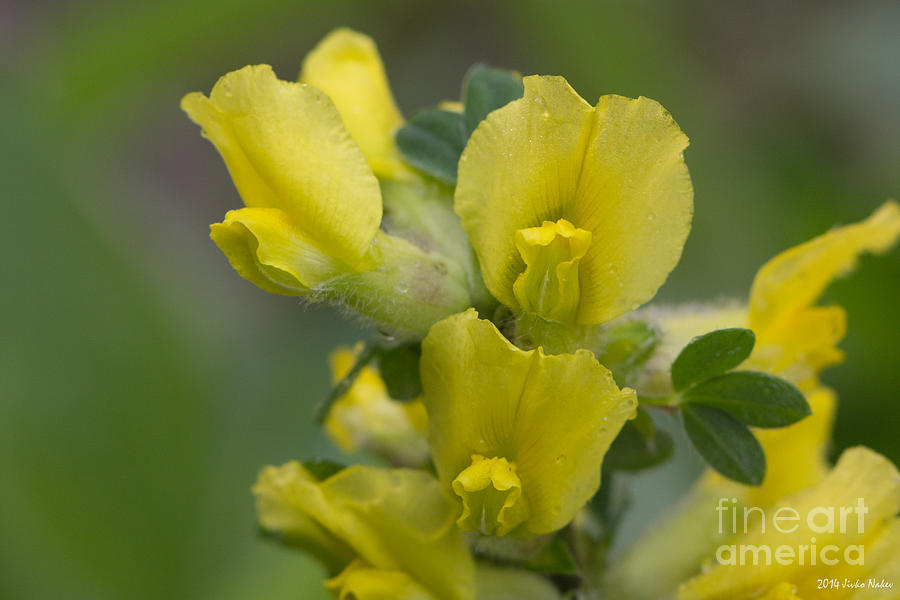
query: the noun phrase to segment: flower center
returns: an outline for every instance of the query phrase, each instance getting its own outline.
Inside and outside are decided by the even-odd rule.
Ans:
[[[576,227],[564,218],[554,222],[546,221],[539,227],[521,229],[516,232],[516,246],[527,268],[519,274],[513,286],[513,292],[522,309],[537,314],[547,320],[573,324],[576,320],[580,296],[579,275],[578,268],[580,260],[590,247],[592,232]]]
[[[528,517],[528,509],[522,494],[522,484],[516,472],[516,465],[501,457],[487,458],[477,454],[472,456],[472,464],[462,471],[452,483],[452,489],[463,501],[463,511],[457,522],[464,529],[480,532],[485,535],[505,535]]]

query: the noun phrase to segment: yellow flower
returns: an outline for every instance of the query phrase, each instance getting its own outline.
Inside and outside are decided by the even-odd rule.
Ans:
[[[290,462],[279,467],[264,467],[254,488],[260,522],[264,529],[284,536],[285,540],[313,552],[336,576],[325,583],[335,598],[365,600],[474,600],[474,565],[458,529],[454,524],[456,508],[443,494],[438,483],[426,472],[401,469],[388,470],[365,466],[350,467],[320,481],[298,462]]]
[[[769,459],[765,479],[759,487],[745,486],[727,479],[709,469],[668,514],[648,525],[645,532],[626,551],[611,568],[613,597],[633,600],[665,597],[673,592],[681,581],[698,571],[702,563],[727,536],[718,527],[716,508],[720,498],[734,499],[738,510],[746,506],[768,508],[783,497],[818,484],[829,470],[826,457],[836,404],[835,393],[825,386],[805,393],[813,415],[785,428],[754,431]],[[679,552],[671,552],[671,547],[677,547]],[[653,577],[646,576],[652,569]]]
[[[460,160],[455,206],[479,258],[486,286],[502,303],[520,312],[533,313],[546,320],[571,324],[595,324],[608,321],[650,300],[677,262],[691,225],[693,193],[682,154],[689,141],[662,106],[646,98],[630,99],[614,95],[602,96],[595,107],[588,105],[561,77],[535,76],[524,78],[525,97],[491,113],[474,131]]]
[[[861,223],[837,228],[777,255],[763,266],[754,279],[749,306],[698,307],[690,306],[678,309],[647,309],[643,316],[656,323],[660,330],[662,343],[650,366],[651,376],[638,387],[662,393],[669,384],[668,368],[677,353],[695,336],[725,327],[751,327],[758,340],[751,357],[741,367],[764,371],[789,379],[804,391],[813,415],[787,428],[754,431],[769,459],[765,479],[760,487],[742,486],[709,470],[671,513],[655,524],[623,556],[615,568],[618,590],[631,598],[656,598],[673,589],[681,579],[699,570],[700,561],[712,551],[722,536],[717,533],[715,506],[720,497],[735,498],[741,506],[768,507],[781,498],[820,483],[827,473],[826,453],[837,402],[834,392],[818,383],[818,373],[842,356],[835,346],[843,338],[845,314],[840,306],[820,307],[814,305],[830,281],[851,269],[860,253],[885,251],[900,237],[900,209],[890,201]],[[663,549],[677,543],[681,551],[667,554]],[[648,578],[643,575],[652,564],[656,576]]]
[[[224,223],[212,226],[212,237],[222,248],[224,235],[241,233],[269,242],[257,254],[264,266],[281,269],[295,280],[282,293],[301,292],[318,284],[322,275],[343,265],[356,268],[372,266],[370,247],[379,229],[382,210],[379,184],[358,146],[349,135],[336,108],[325,94],[313,87],[278,80],[268,65],[245,67],[224,76],[217,82],[208,98],[199,93],[188,94],[182,101],[182,107],[195,122],[202,126],[204,135],[214,143],[226,162],[235,184],[248,208],[229,212]],[[309,254],[278,262],[278,251],[285,251],[285,247]],[[309,261],[316,261],[315,269],[295,269],[290,266],[293,261],[305,268]]]
[[[378,54],[370,38],[341,29],[325,39],[304,63],[303,80],[325,89],[332,97],[313,85],[278,80],[268,65],[249,66],[225,75],[215,85],[209,97],[193,92],[182,99],[182,107],[221,153],[246,207],[228,212],[222,222],[211,225],[211,237],[242,276],[264,290],[275,293],[330,300],[347,305],[392,330],[423,335],[434,321],[470,306],[468,269],[443,255],[381,231],[382,193],[376,174],[385,177],[406,177],[393,146],[392,130],[402,121],[388,89]]]
[[[717,550],[717,562],[711,568],[681,585],[680,600],[749,599],[766,594],[790,592],[800,598],[848,598],[855,592],[853,588],[821,589],[818,581],[832,579],[857,581],[889,571],[896,574],[900,563],[900,520],[896,516],[900,506],[900,472],[884,457],[866,448],[858,447],[846,451],[833,469],[816,487],[782,501],[751,524],[748,531]],[[775,522],[775,515],[780,515],[783,520]]]
[[[603,455],[627,419],[635,414],[636,402],[633,390],[617,388],[609,371],[588,351],[548,356],[540,349],[524,351],[509,343],[490,321],[480,320],[473,309],[436,323],[424,341],[421,364],[425,403],[429,420],[428,438],[438,475],[447,492],[458,499],[463,509],[458,521],[463,528],[501,536],[515,530],[541,534],[555,531],[566,525],[598,489]]]
[[[384,382],[377,370],[370,365],[362,369],[351,387],[331,408],[325,421],[325,428],[332,440],[344,451],[370,450],[386,456],[398,464],[409,466],[421,465],[428,457],[428,449],[424,434],[427,424],[427,416],[421,400],[402,403],[391,399]],[[348,348],[340,348],[331,354],[331,366],[334,383],[339,381],[351,370],[360,349],[359,344],[355,351]]]

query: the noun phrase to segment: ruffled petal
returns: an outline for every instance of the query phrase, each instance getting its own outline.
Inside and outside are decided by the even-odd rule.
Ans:
[[[267,513],[262,502],[264,497],[276,497],[297,513],[313,520],[323,529],[349,547],[364,564],[376,569],[406,573],[436,598],[452,600],[471,600],[474,593],[474,565],[459,531],[455,526],[456,505],[443,494],[437,481],[425,472],[402,469],[381,469],[365,466],[349,467],[319,483],[298,463],[292,462],[280,467],[268,467],[262,471],[259,482],[254,490],[260,501],[260,516],[264,523]],[[274,481],[278,485],[264,485]]]
[[[325,586],[337,600],[440,600],[432,595],[407,574],[401,571],[378,569],[367,567],[360,560],[349,566],[337,576],[325,582]]]
[[[340,28],[329,34],[306,56],[299,81],[316,87],[326,93],[335,104],[349,132],[359,145],[373,171],[381,177],[396,178],[409,177],[410,171],[402,161],[394,142],[394,133],[403,123],[403,119],[394,101],[377,47],[370,37],[346,28]]]
[[[367,267],[367,252],[380,224],[382,209],[379,185],[358,146],[347,131],[336,108],[324,93],[310,86],[278,80],[268,65],[245,67],[224,76],[217,82],[208,98],[199,93],[188,94],[182,101],[182,107],[192,119],[203,127],[204,135],[214,143],[225,160],[237,188],[247,206],[278,208],[287,213],[292,221],[323,252],[355,268]]]
[[[509,343],[490,321],[480,320],[473,309],[436,323],[423,343],[422,372],[425,405],[429,415],[429,440],[439,477],[449,491],[455,478],[472,464],[473,453],[488,458],[501,457],[515,464],[529,516],[524,524],[532,533],[547,533],[563,527],[599,488],[602,457],[626,420],[634,414],[636,402],[633,390],[617,388],[609,371],[588,352],[546,356],[541,349],[524,351]]]
[[[900,209],[896,202],[888,201],[863,222],[837,228],[779,254],[764,265],[757,274],[751,290],[749,324],[757,334],[760,343],[769,343],[768,332],[785,332],[780,322],[793,319],[797,312],[813,305],[832,281],[853,268],[859,256],[867,252],[880,253],[890,248],[900,236]]]
[[[223,222],[211,225],[210,236],[239,274],[265,291],[287,295],[304,295],[320,283],[345,271],[346,267],[320,251],[303,231],[296,227],[285,212],[275,208],[246,208],[227,212]]]
[[[312,497],[318,494],[315,479],[297,462],[290,462],[278,468],[268,467],[262,470],[253,490],[257,500],[257,511],[260,524],[263,529],[281,536],[284,541],[308,551],[321,561],[331,573],[336,573],[352,562],[355,555],[354,550],[321,523],[307,507]]]

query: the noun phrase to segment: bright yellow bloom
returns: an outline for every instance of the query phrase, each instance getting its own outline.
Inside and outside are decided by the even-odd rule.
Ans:
[[[675,356],[693,337],[717,329],[729,327],[751,327],[757,335],[757,345],[744,367],[768,372],[791,380],[804,391],[813,415],[786,428],[754,431],[767,456],[778,460],[769,460],[765,479],[760,487],[742,486],[709,470],[672,513],[651,527],[629,550],[615,568],[618,586],[630,598],[655,598],[673,589],[679,580],[697,571],[701,560],[712,552],[721,536],[717,534],[715,506],[720,497],[736,498],[741,505],[768,507],[781,498],[820,483],[827,472],[826,452],[836,407],[835,392],[819,384],[817,374],[841,355],[835,346],[843,336],[845,315],[841,306],[819,307],[814,305],[832,279],[850,270],[862,252],[883,252],[900,237],[900,210],[894,202],[888,202],[863,222],[838,228],[777,255],[762,267],[754,280],[749,307],[729,306],[715,308],[691,307],[666,311],[650,308],[644,314],[661,328],[662,345],[649,368],[656,371],[641,387],[662,393],[669,384],[668,368]],[[669,554],[662,550],[677,543],[681,551]],[[643,575],[652,564],[656,575],[651,579]]]
[[[369,250],[379,228],[382,210],[379,185],[358,146],[349,135],[336,108],[325,94],[313,87],[278,80],[268,65],[246,67],[226,75],[217,82],[208,98],[199,93],[187,94],[181,105],[222,154],[244,202],[251,210],[231,211],[225,223],[212,226],[212,238],[222,247],[222,231],[236,233],[241,226],[257,240],[268,237],[264,228],[281,233],[291,244],[354,268],[363,268],[373,265]],[[287,269],[287,273],[296,276],[298,292],[319,282]],[[279,264],[267,263],[270,267],[279,268]]]
[[[680,582],[698,571],[701,564],[725,538],[727,532],[719,531],[716,508],[720,498],[736,499],[738,510],[744,506],[769,507],[781,498],[818,484],[829,470],[826,457],[836,404],[835,393],[824,386],[805,393],[813,415],[787,427],[778,429],[754,430],[768,459],[764,482],[758,487],[746,486],[727,479],[710,468],[670,512],[648,526],[645,532],[611,568],[614,598],[654,599],[670,595]],[[671,552],[672,547],[677,547],[679,552]],[[653,577],[645,576],[652,569]]]
[[[330,300],[350,306],[391,330],[423,335],[434,321],[470,306],[470,277],[465,268],[443,255],[381,231],[382,193],[373,165],[384,175],[403,175],[388,151],[393,145],[391,130],[400,116],[390,112],[393,106],[374,47],[368,38],[342,30],[327,38],[307,61],[303,78],[318,83],[336,95],[338,108],[324,92],[310,84],[279,81],[268,65],[249,66],[225,75],[216,84],[208,98],[199,92],[186,95],[181,106],[219,150],[247,207],[228,212],[223,222],[211,225],[211,237],[242,276],[264,290],[275,293]],[[361,94],[357,105],[347,95]]]
[[[519,312],[532,312],[548,321],[585,324],[603,323],[650,300],[677,262],[690,228],[693,206],[692,186],[682,154],[689,141],[662,106],[646,98],[630,99],[614,95],[602,96],[595,108],[588,104],[560,77],[534,76],[524,78],[525,97],[491,113],[474,131],[460,160],[455,206],[479,258],[486,286],[501,302]]]
[[[501,536],[518,528],[537,534],[553,532],[566,525],[599,488],[601,462],[610,444],[637,407],[634,390],[617,388],[611,374],[589,351],[547,356],[540,348],[524,352],[509,342],[490,321],[480,320],[473,309],[436,323],[424,341],[421,363],[424,399],[429,419],[428,437],[437,472],[445,489],[463,505],[459,523],[463,528]]]
[[[399,402],[391,399],[378,370],[371,366],[365,366],[359,373],[353,384],[343,396],[337,400],[331,408],[325,421],[325,428],[332,440],[346,452],[369,450],[386,456],[399,465],[418,466],[428,459],[428,447],[424,436],[427,425],[427,416],[421,400]],[[330,357],[333,380],[336,384],[350,371],[356,359],[360,346],[355,351],[348,348],[338,348]]]
[[[394,100],[377,47],[370,37],[346,28],[338,28],[324,38],[304,59],[300,80],[326,93],[336,106],[348,130],[377,176],[388,178],[409,178],[411,170],[402,162],[394,141],[394,133],[404,122]]]
[[[728,541],[735,552],[721,548],[716,552],[721,562],[682,585],[679,594],[680,600],[749,599],[777,592],[790,599],[789,591],[800,598],[850,598],[854,589],[819,589],[818,579],[863,580],[884,570],[896,571],[900,557],[900,521],[896,516],[900,506],[900,472],[885,457],[859,446],[846,451],[831,472],[814,488],[784,500],[768,511],[766,519],[757,519],[748,532]],[[773,517],[783,507],[787,510],[780,513],[792,519],[794,510],[800,518],[775,524]],[[758,551],[756,560],[747,556]]]
[[[311,551],[337,576],[325,583],[335,598],[365,600],[474,600],[474,564],[455,523],[456,507],[442,492],[438,483],[426,472],[401,469],[388,470],[365,466],[350,467],[320,481],[296,461],[278,467],[264,467],[254,488],[261,526],[269,531],[282,534],[286,540]]]

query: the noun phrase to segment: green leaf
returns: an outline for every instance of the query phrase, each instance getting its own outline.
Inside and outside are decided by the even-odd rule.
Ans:
[[[724,476],[741,483],[757,486],[761,484],[766,471],[766,459],[763,449],[749,428],[724,411],[709,406],[688,404],[682,406],[685,429],[690,440],[709,465]]]
[[[554,536],[540,551],[535,557],[526,561],[522,566],[529,570],[544,573],[571,575],[575,575],[579,572],[574,559],[568,547],[560,536]]]
[[[465,145],[463,116],[455,112],[439,109],[428,109],[418,113],[404,126],[396,132],[396,142],[399,149],[408,162],[420,170],[444,182],[451,184],[456,183],[459,158]]]
[[[469,71],[464,79],[463,90],[463,97],[465,108],[464,116],[466,137],[470,136],[481,121],[491,112],[523,96],[524,88],[521,78],[510,71],[492,68],[482,65],[475,65]]]
[[[353,384],[361,371],[376,356],[377,345],[372,342],[368,342],[358,356],[356,361],[350,370],[331,390],[328,395],[315,409],[314,414],[316,422],[320,424],[325,420],[333,404],[347,392]]]
[[[800,420],[811,414],[811,410],[804,395],[791,383],[765,373],[749,371],[737,371],[718,376],[698,384],[684,392],[683,401],[690,404],[702,404],[723,410],[747,425],[765,428],[784,427]]]
[[[657,465],[665,461],[673,454],[674,448],[673,440],[666,432],[656,429],[651,419],[645,410],[639,409],[636,418],[626,423],[610,447],[604,459],[603,466],[608,469],[629,471],[646,469]]]
[[[302,462],[303,467],[317,480],[322,481],[343,470],[345,466],[335,462],[319,458],[307,460]]]
[[[419,368],[419,363],[421,352],[420,343],[414,343],[388,348],[379,349],[379,367],[382,378],[386,385],[389,396],[394,400],[408,401],[418,398],[422,393],[422,386]]]
[[[673,386],[676,391],[683,389],[693,383],[705,380],[725,372],[743,362],[751,354],[755,341],[754,333],[747,329],[733,328],[714,331],[698,337],[691,341],[680,353],[671,366],[671,371]]]

